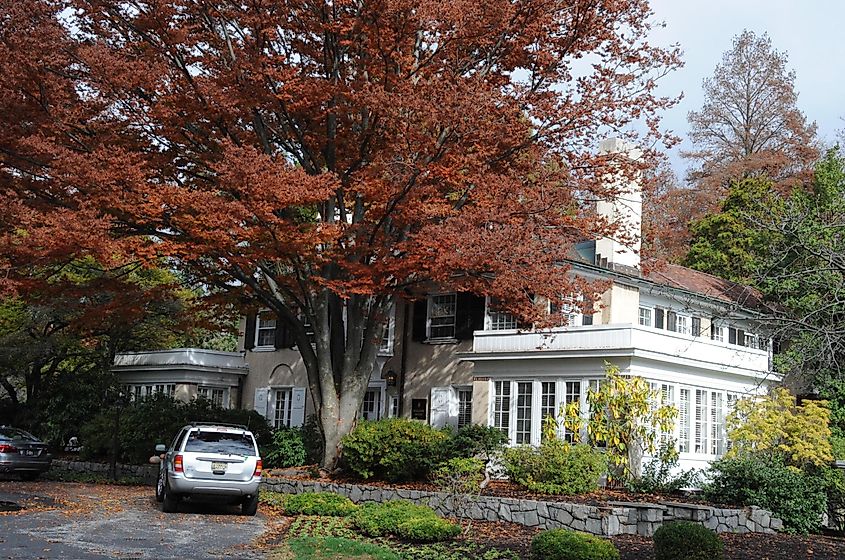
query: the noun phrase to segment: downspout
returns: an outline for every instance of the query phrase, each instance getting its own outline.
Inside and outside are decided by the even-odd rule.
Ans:
[[[409,327],[409,319],[411,307],[408,301],[405,301],[404,307],[402,333],[402,340],[400,362],[399,389],[398,394],[399,401],[398,416],[403,418],[404,406],[404,394],[407,364],[407,348],[410,342],[409,337],[410,330]]]

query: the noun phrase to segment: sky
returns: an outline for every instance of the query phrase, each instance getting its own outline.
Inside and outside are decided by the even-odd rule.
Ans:
[[[664,114],[664,126],[685,140],[669,154],[674,171],[682,178],[689,164],[678,156],[679,150],[691,148],[685,137],[688,129],[686,116],[689,111],[699,109],[703,102],[701,83],[705,77],[711,76],[723,53],[731,48],[733,37],[747,29],[759,34],[768,33],[776,50],[787,53],[790,68],[796,72],[796,88],[799,94],[798,105],[810,121],[816,121],[820,140],[832,144],[838,131],[845,128],[845,39],[842,32],[845,25],[845,0],[651,0],[656,20],[665,22],[667,27],[653,31],[652,42],[659,45],[679,43],[683,52],[684,67],[664,78],[660,86],[663,94],[683,92],[684,98],[678,105]]]

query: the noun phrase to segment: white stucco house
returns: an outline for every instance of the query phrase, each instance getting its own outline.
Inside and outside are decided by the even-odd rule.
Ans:
[[[539,444],[543,417],[557,412],[561,406],[577,400],[586,415],[586,392],[604,379],[606,362],[618,366],[623,373],[643,377],[680,411],[674,430],[683,468],[703,467],[726,450],[725,418],[737,399],[765,392],[767,384],[778,379],[771,372],[771,343],[758,334],[758,294],[749,288],[674,264],[650,270],[640,265],[639,246],[624,246],[610,239],[584,241],[564,260],[575,275],[612,282],[591,315],[564,309],[566,326],[546,330],[518,329],[514,316],[493,310],[485,298],[466,293],[435,292],[415,301],[396,302],[360,414],[367,419],[395,416],[414,418],[434,425],[484,423],[504,430],[513,444]],[[175,396],[190,398],[222,389],[221,405],[255,408],[275,426],[297,426],[313,411],[302,360],[283,327],[268,311],[242,318],[238,353],[218,353],[188,349],[117,356],[115,371],[137,393],[172,385]],[[641,228],[641,194],[637,184],[631,184],[613,201],[598,203],[597,212],[623,224],[638,240]],[[626,149],[617,139],[603,142],[604,151]]]

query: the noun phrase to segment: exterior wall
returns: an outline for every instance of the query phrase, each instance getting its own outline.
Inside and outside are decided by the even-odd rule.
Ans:
[[[639,291],[637,288],[628,286],[618,283],[614,283],[602,296],[600,301],[601,305],[601,324],[609,324],[636,323],[639,304]]]

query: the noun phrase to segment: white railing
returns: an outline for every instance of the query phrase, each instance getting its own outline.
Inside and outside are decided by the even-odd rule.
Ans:
[[[727,344],[704,337],[694,337],[668,331],[628,324],[556,328],[535,332],[520,332],[515,330],[497,331],[475,331],[472,354],[523,353],[556,353],[569,354],[607,352],[614,355],[642,356],[660,360],[687,360],[761,372],[769,371],[769,351]]]

